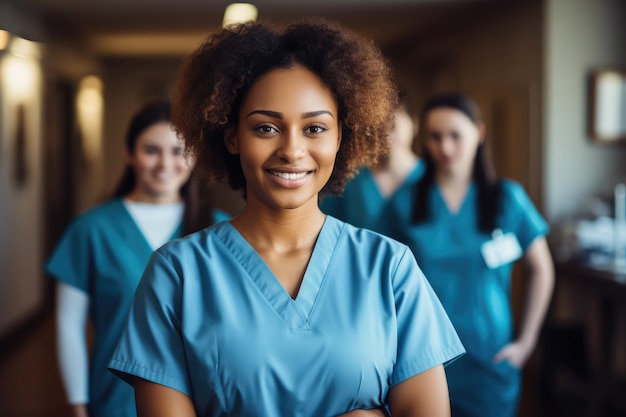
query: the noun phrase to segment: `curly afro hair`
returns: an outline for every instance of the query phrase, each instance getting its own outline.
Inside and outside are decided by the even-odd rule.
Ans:
[[[360,167],[374,165],[387,151],[387,135],[392,125],[392,112],[398,100],[390,66],[372,41],[355,34],[332,22],[318,19],[305,19],[280,30],[268,23],[248,23],[230,26],[213,35],[183,62],[173,93],[172,104],[172,119],[179,135],[185,139],[187,150],[197,157],[197,169],[211,183],[226,179],[232,188],[245,190],[246,182],[238,156],[228,152],[223,141],[228,128],[236,127],[240,108],[249,90],[258,78],[272,70],[300,65],[317,75],[328,87],[337,101],[342,129],[342,140],[332,174],[322,193],[340,194],[346,182],[356,174]]]

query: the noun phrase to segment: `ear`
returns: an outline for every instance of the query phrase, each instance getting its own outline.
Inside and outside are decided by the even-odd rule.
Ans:
[[[478,130],[479,140],[479,144],[483,144],[485,142],[486,136],[486,128],[484,122],[480,121],[479,120],[476,124],[477,132]]]
[[[225,128],[224,137],[224,143],[226,148],[230,153],[234,155],[239,154],[238,140],[236,134],[236,128],[233,126],[229,126]]]

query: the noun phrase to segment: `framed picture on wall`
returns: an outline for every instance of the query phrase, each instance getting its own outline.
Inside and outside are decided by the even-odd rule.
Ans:
[[[626,144],[626,68],[622,69],[607,69],[597,70],[592,73],[590,77],[590,90],[589,133],[593,141],[600,144]]]
[[[18,188],[22,188],[27,184],[28,178],[27,149],[26,115],[26,109],[24,104],[19,104],[16,108],[14,127],[15,131],[14,142],[14,182]]]

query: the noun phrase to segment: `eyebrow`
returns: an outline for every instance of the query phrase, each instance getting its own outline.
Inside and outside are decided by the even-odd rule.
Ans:
[[[247,118],[254,114],[260,114],[265,115],[269,117],[280,119],[282,120],[284,118],[282,113],[268,110],[256,110],[249,113],[246,117]],[[318,116],[323,114],[327,114],[334,118],[333,114],[329,111],[325,110],[317,110],[319,111],[306,112],[301,114],[301,119],[305,119]]]

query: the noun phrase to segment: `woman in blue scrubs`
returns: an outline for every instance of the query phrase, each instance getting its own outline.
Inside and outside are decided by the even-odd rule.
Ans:
[[[107,366],[129,310],[134,292],[152,251],[171,239],[200,229],[229,216],[220,211],[206,211],[202,215],[198,197],[192,194],[190,180],[191,163],[183,155],[183,145],[172,128],[169,102],[152,101],[137,112],[131,121],[126,139],[127,167],[114,198],[92,209],[75,219],[63,236],[46,264],[46,272],[57,280],[57,319],[59,364],[68,399],[74,416],[136,416],[133,389],[109,373]],[[91,356],[89,361],[86,325],[89,318],[94,326]]]
[[[399,102],[394,112],[394,126],[388,137],[389,151],[372,169],[363,169],[346,185],[342,194],[324,197],[320,205],[323,212],[358,227],[371,228],[377,222],[385,204],[402,184],[414,182],[423,173],[423,166],[412,149],[413,143],[417,130],[417,124],[412,113],[409,109],[409,101],[405,93],[401,92]]]
[[[185,61],[176,84],[173,117],[177,128],[209,178],[226,178],[233,188],[244,191],[247,204],[237,217],[164,246],[153,255],[141,280],[126,327],[109,367],[135,387],[138,416],[292,416],[383,415],[387,406],[392,415],[450,416],[444,365],[464,352],[462,344],[408,247],[369,230],[356,228],[323,213],[318,205],[321,190],[337,193],[358,169],[384,153],[396,94],[389,69],[373,43],[331,24],[305,20],[280,31],[260,22],[231,26],[214,35]]]
[[[453,417],[510,417],[516,414],[520,390],[520,370],[534,349],[553,289],[553,267],[545,236],[549,228],[521,186],[516,182],[496,178],[485,153],[485,127],[472,100],[467,95],[452,93],[434,97],[424,105],[420,118],[420,136],[422,141],[425,172],[421,179],[402,188],[387,206],[377,230],[408,244],[449,315],[467,351],[465,355],[446,369]],[[528,286],[527,299],[519,331],[514,333],[510,299],[511,273],[513,265],[520,258],[525,260]]]

